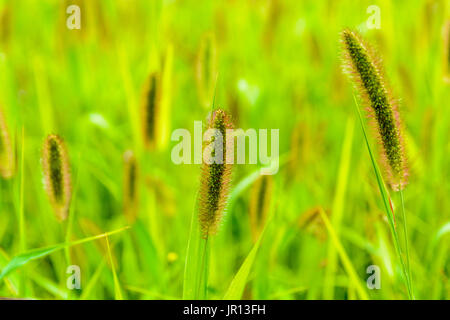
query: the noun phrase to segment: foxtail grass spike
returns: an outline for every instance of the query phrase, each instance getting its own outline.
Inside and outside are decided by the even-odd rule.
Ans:
[[[397,103],[393,98],[385,80],[381,66],[381,62],[377,59],[375,54],[372,50],[357,33],[349,30],[344,30],[341,35],[341,39],[343,44],[344,72],[348,74],[365,105],[369,116],[372,118],[376,134],[379,139],[382,150],[382,162],[384,165],[389,185],[395,190],[403,189],[407,182],[407,170],[402,133],[402,128]]]
[[[198,54],[197,56],[196,71],[197,89],[200,100],[205,109],[209,108],[214,94],[215,84],[217,72],[217,53],[214,35],[211,33],[207,33],[202,38]]]
[[[139,198],[138,195],[138,176],[139,178],[138,166],[136,158],[134,154],[130,149],[124,153],[124,180],[123,193],[124,209],[126,218],[131,222],[135,221],[137,215]]]
[[[144,87],[142,99],[141,112],[141,117],[143,134],[144,146],[148,149],[154,149],[157,145],[157,129],[160,111],[161,97],[161,78],[159,72],[154,72],[150,74]]]
[[[252,236],[254,241],[257,240],[265,224],[271,204],[271,200],[273,180],[271,175],[262,175],[255,183],[253,187],[251,192],[250,207],[250,217]]]
[[[0,108],[0,176],[5,179],[9,179],[14,175],[15,165],[14,154],[7,125],[2,111]]]
[[[208,124],[208,129],[214,129],[209,146],[212,147],[209,156],[205,146],[203,152],[204,162],[202,167],[199,196],[199,223],[202,235],[205,238],[216,233],[225,209],[228,197],[231,178],[231,173],[232,165],[226,163],[226,154],[233,151],[231,149],[233,136],[227,137],[227,129],[232,129],[232,123],[227,113],[220,109],[216,109],[211,114]],[[223,154],[220,158],[220,152]]]
[[[444,81],[449,84],[450,84],[450,20],[447,20],[444,25],[443,30],[443,65]]]
[[[66,220],[68,213],[72,194],[71,183],[70,168],[68,156],[64,142],[59,136],[51,134],[45,139],[42,152],[42,162],[44,177],[44,183],[45,189],[56,215],[59,220]]]

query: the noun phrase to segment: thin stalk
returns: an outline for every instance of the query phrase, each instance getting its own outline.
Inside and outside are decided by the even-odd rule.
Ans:
[[[389,203],[387,190],[382,179],[381,174],[377,165],[372,151],[370,146],[364,124],[362,118],[358,103],[355,96],[353,96],[358,114],[360,122],[363,132],[366,144],[376,176],[379,189],[382,196],[385,209],[388,219],[389,224],[394,241],[394,245],[399,259],[401,263],[404,278],[408,293],[409,299],[413,299],[409,278],[406,267],[401,250],[400,242],[393,218],[394,213]]]
[[[19,235],[20,253],[26,252],[26,242],[24,208],[24,163],[25,141],[25,136],[24,138],[25,131],[23,126],[22,129],[22,139],[20,165],[20,181],[19,192],[20,196],[19,201]],[[20,281],[20,291],[23,296],[25,292],[26,275],[25,269],[21,276]]]
[[[208,241],[209,237],[208,236],[200,243],[203,243],[203,248],[200,260],[201,261],[200,266],[198,270],[197,284],[196,289],[197,287],[196,294],[196,299],[206,299],[208,271],[207,269],[208,263],[207,259],[209,258],[208,255]]]
[[[403,192],[401,188],[399,192],[400,194],[402,213],[403,225],[405,242],[406,260],[408,276],[409,285],[411,292],[412,299],[414,299],[411,271],[410,264],[409,245],[407,228],[407,224],[405,210]]]

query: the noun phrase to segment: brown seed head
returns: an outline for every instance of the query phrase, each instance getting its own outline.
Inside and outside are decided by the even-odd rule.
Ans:
[[[402,127],[398,110],[397,102],[393,99],[384,76],[380,61],[369,47],[357,33],[349,30],[345,30],[341,33],[342,38],[344,58],[344,70],[353,82],[366,107],[368,114],[372,117],[376,135],[379,139],[382,150],[382,162],[384,165],[389,185],[395,190],[403,189],[407,182],[407,169],[402,132]]]
[[[212,114],[208,124],[208,129],[215,129],[209,145],[212,151],[209,155],[205,152],[207,145],[204,146],[204,161],[202,168],[199,196],[199,221],[202,234],[204,238],[216,233],[222,217],[227,202],[231,178],[231,173],[232,165],[226,163],[226,155],[230,150],[233,137],[228,137],[226,130],[232,128],[232,124],[227,114],[222,109],[216,109]]]

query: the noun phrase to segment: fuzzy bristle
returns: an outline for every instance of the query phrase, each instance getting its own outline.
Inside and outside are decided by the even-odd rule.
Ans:
[[[42,153],[42,162],[44,177],[44,183],[46,192],[54,209],[57,218],[64,221],[67,217],[71,199],[71,184],[70,167],[67,153],[64,142],[58,135],[48,135],[44,143]]]
[[[1,108],[0,110],[0,176],[6,179],[11,178],[14,174],[14,168],[15,166],[13,149],[11,143],[8,128],[4,117]]]
[[[382,161],[384,165],[389,185],[395,190],[403,189],[407,182],[407,169],[404,149],[404,145],[401,133],[402,129],[397,104],[391,96],[390,91],[384,78],[381,63],[376,57],[372,50],[357,33],[349,30],[342,31],[342,37],[344,57],[344,71],[349,75],[362,99],[370,116],[374,119],[373,123],[376,129],[375,131],[381,143],[382,149]]]
[[[230,150],[230,140],[234,137],[228,137],[226,130],[233,128],[228,115],[223,110],[219,109],[212,112],[208,125],[208,129],[215,129],[217,133],[221,134],[223,140],[217,139],[218,134],[213,135],[210,142],[213,147],[210,155],[204,155],[204,157],[211,157],[208,159],[204,159],[201,176],[199,198],[199,220],[202,236],[205,238],[216,233],[226,206],[231,178],[231,173],[232,165],[226,163],[226,155]],[[222,161],[211,161],[219,150],[222,152]]]

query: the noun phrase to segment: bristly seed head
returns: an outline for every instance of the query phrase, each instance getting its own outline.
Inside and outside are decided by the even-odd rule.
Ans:
[[[232,123],[225,111],[217,108],[211,115],[208,125],[208,129],[215,129],[217,134],[212,135],[210,143],[212,147],[211,155],[202,154],[210,159],[204,159],[201,176],[199,196],[199,222],[202,235],[205,238],[216,233],[222,217],[227,202],[231,178],[231,173],[232,165],[226,163],[226,154],[231,151],[230,148],[233,137],[227,137],[227,129],[232,129]],[[221,161],[210,161],[215,157],[217,151],[222,154]],[[220,133],[222,139],[217,139]]]
[[[71,184],[70,167],[67,153],[64,142],[59,136],[51,134],[47,136],[42,149],[42,162],[44,177],[44,183],[45,189],[56,215],[59,220],[65,220],[67,217],[71,199]]]
[[[161,78],[158,72],[152,72],[149,77],[144,88],[142,100],[141,112],[141,116],[143,135],[144,144],[146,148],[152,149],[156,147],[157,141],[157,122],[159,118],[161,98]]]
[[[403,189],[407,182],[407,172],[406,161],[404,151],[404,145],[401,133],[402,129],[397,105],[396,101],[392,98],[383,75],[381,66],[381,62],[376,59],[372,50],[362,39],[357,33],[349,30],[344,30],[341,35],[342,39],[344,56],[344,71],[349,75],[367,108],[368,113],[373,116],[376,133],[380,140],[382,148],[382,161],[385,166],[388,181],[390,186],[395,190]]]
[[[138,165],[134,154],[130,149],[124,153],[124,184],[123,189],[124,205],[124,209],[126,217],[131,223],[136,219],[138,208],[139,199],[138,194]]]
[[[5,179],[9,179],[14,175],[15,167],[14,153],[12,147],[8,130],[5,119],[3,115],[1,108],[0,110],[0,176]]]

